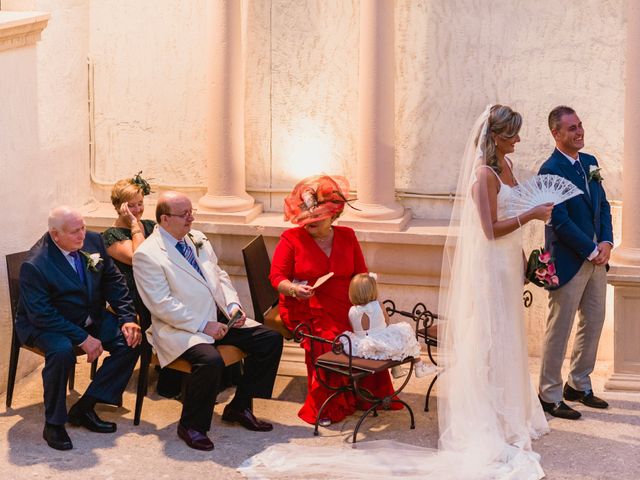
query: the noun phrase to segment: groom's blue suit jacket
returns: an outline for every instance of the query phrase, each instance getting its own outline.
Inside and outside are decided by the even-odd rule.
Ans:
[[[550,252],[554,258],[560,286],[564,285],[575,276],[584,261],[593,251],[596,243],[604,241],[613,242],[612,225],[610,207],[601,182],[596,180],[589,181],[589,193],[586,192],[584,182],[571,162],[556,148],[553,153],[540,169],[539,174],[553,174],[566,178],[580,188],[584,193],[555,206],[552,213],[550,224],[545,226],[545,249]],[[587,177],[592,165],[599,166],[595,157],[581,152],[579,157]]]
[[[89,316],[98,328],[106,315],[113,315],[105,309],[105,302],[109,303],[115,312],[120,325],[127,322],[135,322],[136,314],[124,278],[107,253],[101,235],[94,232],[87,232],[81,251],[88,253],[99,253],[102,259],[96,266],[95,272],[88,268],[86,258],[81,254],[87,280],[83,282],[47,232],[31,249],[28,259],[23,263],[20,273],[20,298],[15,326],[20,341],[24,344],[31,344],[34,337],[43,332],[56,332],[66,336],[76,345],[83,342],[87,337],[88,333],[83,327]]]

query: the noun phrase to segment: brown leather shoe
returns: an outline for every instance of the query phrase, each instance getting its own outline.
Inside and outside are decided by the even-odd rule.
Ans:
[[[273,430],[273,425],[269,423],[259,420],[253,415],[252,411],[248,408],[242,411],[236,410],[227,405],[223,411],[222,420],[226,422],[238,423],[248,430],[265,432]]]
[[[609,404],[604,400],[594,395],[592,390],[580,391],[573,388],[567,383],[565,383],[563,391],[563,396],[566,400],[571,401],[578,401],[589,407],[593,408],[604,409],[608,408]]]
[[[180,438],[191,448],[198,450],[206,451],[210,451],[214,449],[214,445],[207,435],[203,433],[193,429],[185,427],[178,423],[177,433]]]

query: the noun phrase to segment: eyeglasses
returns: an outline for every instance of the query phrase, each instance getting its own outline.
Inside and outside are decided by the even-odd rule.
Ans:
[[[164,215],[176,217],[180,217],[180,218],[184,219],[188,217],[193,216],[197,213],[197,209],[190,209],[181,214],[165,213]]]

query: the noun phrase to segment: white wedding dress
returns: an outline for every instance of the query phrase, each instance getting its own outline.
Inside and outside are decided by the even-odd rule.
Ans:
[[[522,300],[523,278],[522,238],[520,229],[501,237],[493,238],[481,221],[489,203],[477,187],[476,175],[479,168],[485,168],[484,155],[480,148],[486,134],[490,106],[474,125],[463,160],[450,230],[445,247],[441,285],[438,362],[443,368],[437,387],[438,398],[439,444],[436,449],[390,441],[373,441],[335,447],[312,447],[289,444],[275,444],[244,462],[238,470],[250,479],[356,479],[537,480],[544,477],[539,455],[532,450],[531,440],[550,431],[530,379]],[[498,219],[504,219],[512,188],[501,182],[497,198]]]

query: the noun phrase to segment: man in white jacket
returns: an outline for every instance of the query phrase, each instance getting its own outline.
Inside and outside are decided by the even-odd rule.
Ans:
[[[152,325],[147,335],[158,355],[162,367],[179,358],[187,359],[192,365],[192,371],[188,379],[182,414],[178,427],[178,434],[192,449],[211,450],[215,447],[207,435],[210,425],[224,363],[214,344],[227,344],[237,346],[247,354],[244,364],[244,374],[238,383],[234,399],[224,408],[223,421],[236,422],[252,431],[271,431],[272,425],[256,418],[252,412],[252,398],[270,398],[282,350],[282,337],[276,332],[246,317],[229,277],[217,264],[217,258],[206,236],[201,232],[190,229],[194,219],[191,202],[187,196],[176,192],[165,192],[159,197],[156,209],[157,227],[135,252],[133,259],[134,278],[141,298],[151,313]],[[226,323],[233,317],[240,317],[233,327],[228,330]]]

